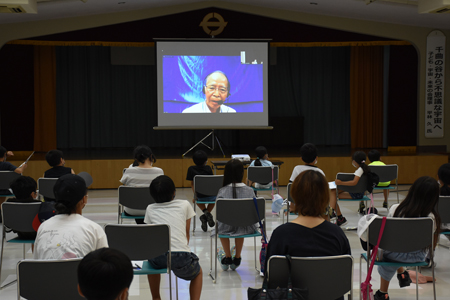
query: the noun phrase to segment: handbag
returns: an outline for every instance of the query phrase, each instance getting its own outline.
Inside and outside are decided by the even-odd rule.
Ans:
[[[260,227],[261,233],[263,237],[261,240],[261,244],[260,259],[260,263],[261,267],[260,269],[263,275],[265,272],[265,264],[267,248],[268,242],[267,241],[266,234],[264,230],[264,228],[262,224],[258,208],[256,199],[254,196],[253,200],[256,210]]]
[[[373,300],[374,298],[372,287],[370,283],[372,271],[373,269],[374,263],[376,259],[379,246],[384,230],[386,222],[386,217],[383,217],[383,219],[380,230],[378,238],[377,244],[372,251],[370,258],[370,265],[368,273],[366,279],[362,284],[361,282],[361,298],[365,300],[368,299]]]
[[[290,272],[291,268],[291,258],[289,255],[285,255],[288,261],[289,269],[289,274],[287,288],[268,289],[267,277],[265,276],[263,283],[262,288],[256,289],[248,287],[247,294],[249,300],[295,300],[308,300],[308,292],[307,288],[293,288],[292,285]]]

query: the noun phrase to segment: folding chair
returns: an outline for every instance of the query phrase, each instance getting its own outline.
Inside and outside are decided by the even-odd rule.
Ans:
[[[397,196],[397,202],[399,203],[398,179],[398,165],[394,164],[390,165],[373,165],[369,166],[371,171],[379,176],[379,182],[386,182],[395,180],[395,187],[391,186],[379,187],[375,187],[374,190],[393,190],[396,192]]]
[[[197,193],[202,194],[206,196],[217,196],[219,189],[223,187],[223,175],[195,175],[194,178],[194,192],[195,190],[194,199],[194,212],[196,209],[196,203],[205,204],[212,204],[216,201],[198,201]],[[196,219],[194,216],[193,229],[193,235],[196,227]]]
[[[423,249],[429,247],[432,270],[433,284],[434,299],[436,299],[434,263],[433,243],[434,239],[434,223],[431,217],[417,218],[394,218],[388,217],[386,223],[385,228],[378,248],[385,250],[395,252],[407,253]],[[376,246],[377,243],[383,217],[378,217],[368,226],[368,243]],[[375,261],[373,265],[380,265],[400,267],[416,267],[416,272],[419,273],[419,267],[428,265],[427,262],[406,263],[398,262],[393,262]],[[360,267],[359,282],[361,283],[362,260],[364,259],[367,263],[367,272],[370,265],[370,247],[367,247],[367,253],[362,253],[360,259]],[[419,299],[418,284],[416,284],[416,299]]]
[[[58,179],[59,178],[39,178],[38,181],[38,190],[39,194],[47,198],[54,199],[56,199],[53,190],[55,184]]]
[[[259,189],[252,187],[254,191],[271,191],[274,189],[274,185],[276,185],[276,190],[279,194],[278,181],[278,166],[273,166],[273,177],[272,174],[272,167],[268,166],[249,166],[247,169],[247,179],[252,182],[260,183],[265,184],[272,182],[272,187],[265,189]]]
[[[254,258],[255,262],[255,270],[259,273],[260,271],[257,267],[257,254],[256,237],[262,237],[261,233],[257,230],[252,234],[237,236],[233,236],[218,234],[218,221],[231,226],[243,227],[257,224],[259,220],[253,199],[251,197],[246,199],[216,199],[216,222],[214,238],[215,240],[215,249],[217,249],[217,242],[218,238],[245,238],[254,237],[254,242],[255,254]],[[265,198],[256,198],[259,212],[265,232]],[[217,275],[217,259],[215,259],[215,275],[212,277],[212,262],[213,258],[216,258],[215,251],[213,251],[212,244],[213,237],[211,236],[210,270],[209,275],[212,279],[214,283],[216,283]]]
[[[26,203],[4,202],[2,205],[3,228],[2,233],[2,243],[0,261],[0,279],[2,270],[3,256],[7,231],[12,230],[22,232],[34,232],[32,225],[33,220],[38,213],[40,207],[40,203]],[[33,244],[35,240],[22,239],[18,237],[16,237],[7,241],[9,243],[23,243],[23,258],[25,258],[25,244]],[[15,280],[1,287],[0,288],[1,289],[15,282]]]
[[[0,190],[9,190],[10,188],[10,184],[16,179],[22,175],[12,171],[0,171]],[[2,197],[14,197],[13,193],[5,195],[0,195]]]
[[[291,270],[290,274],[291,278],[292,286],[298,288],[307,288],[309,299],[334,300],[350,292],[349,299],[353,299],[353,259],[351,255],[340,255],[336,256],[312,257],[291,257]],[[289,265],[285,256],[274,255],[270,257],[268,261],[267,273],[268,279],[268,288],[273,289],[278,287],[283,288],[287,288],[289,269]],[[327,285],[324,289],[324,281]]]
[[[438,207],[438,211],[441,219],[441,223],[445,223],[449,224],[450,222],[450,196],[440,196],[439,198]],[[450,229],[443,229],[440,233],[440,234],[445,235],[450,235]],[[450,248],[450,247],[443,245],[439,243],[439,245],[444,247],[446,248]]]
[[[287,203],[287,208],[286,213],[287,211],[286,217],[287,215],[287,221],[285,222],[289,222],[289,216],[298,216],[298,214],[290,212],[290,202],[293,202],[293,200],[290,194],[290,189],[292,184],[290,181],[287,186],[287,198],[288,202]],[[282,219],[283,218],[282,222],[284,223],[284,212],[283,215]]]
[[[19,300],[23,297],[27,299],[39,300],[80,299],[86,299],[79,295],[77,285],[78,281],[77,274],[77,268],[82,258],[62,260],[22,260],[17,265],[17,296]]]
[[[144,219],[144,216],[135,216],[127,215],[124,211],[124,206],[132,209],[136,209],[145,210],[147,206],[156,202],[150,195],[149,187],[137,187],[123,186],[119,186],[118,191],[118,224],[122,224],[123,219]]]
[[[105,227],[105,232],[107,236],[109,247],[123,252],[132,260],[144,260],[142,269],[133,271],[135,275],[161,274],[166,273],[169,275],[169,281],[170,299],[172,299],[171,271],[171,243],[170,226],[165,224],[154,225],[146,224],[142,225],[114,224],[107,224]],[[157,257],[163,254],[167,254],[167,268],[161,269],[154,269],[147,260]],[[176,279],[176,292],[178,300],[178,288]]]
[[[362,175],[359,180],[357,184],[355,186],[351,186],[337,185],[336,190],[336,197],[337,201],[365,201],[365,207],[368,208],[367,201],[370,201],[370,198],[365,195],[362,198],[358,199],[343,199],[339,198],[339,190],[351,193],[360,193],[365,194],[367,190],[367,180],[368,180],[366,175]],[[338,179],[342,181],[348,181],[353,180],[353,179],[355,175],[352,173],[339,173],[336,175],[336,179]]]

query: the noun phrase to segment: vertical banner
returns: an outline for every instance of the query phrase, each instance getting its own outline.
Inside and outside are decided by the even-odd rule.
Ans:
[[[441,31],[435,30],[430,33],[427,38],[426,77],[425,125],[425,138],[442,138],[444,135],[444,105],[443,101],[444,97],[445,59],[445,46],[446,38]]]

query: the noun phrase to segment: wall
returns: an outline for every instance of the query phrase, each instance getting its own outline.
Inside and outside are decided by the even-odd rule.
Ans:
[[[377,36],[399,40],[405,40],[414,44],[417,48],[419,55],[419,86],[418,95],[419,99],[418,116],[419,120],[418,137],[418,145],[422,146],[431,145],[443,145],[450,146],[450,121],[446,122],[444,130],[445,138],[435,139],[425,139],[424,130],[425,114],[424,110],[425,96],[425,67],[426,37],[434,29],[428,28],[391,24],[327,16],[321,16],[292,11],[277,10],[234,3],[227,3],[216,1],[209,1],[193,4],[163,7],[154,9],[72,18],[24,23],[0,25],[0,46],[11,40],[27,38],[95,27],[133,21],[212,7],[216,7],[289,21],[358,33]],[[450,76],[446,76],[445,87],[450,88]],[[448,102],[450,98],[450,92],[446,92],[444,101]],[[450,62],[446,64],[446,74],[450,74]],[[445,36],[450,37],[450,30],[442,30]],[[450,108],[446,106],[443,111],[446,116]],[[446,56],[450,57],[450,47],[447,47]],[[174,26],[184,26],[181,24],[174,24]],[[404,119],[410,116],[401,115]],[[255,37],[258,31],[255,27]]]

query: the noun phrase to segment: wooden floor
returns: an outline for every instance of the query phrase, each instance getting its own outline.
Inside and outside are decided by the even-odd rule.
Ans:
[[[94,179],[90,189],[107,189],[116,188],[122,184],[119,181],[122,175],[123,169],[128,167],[133,161],[128,154],[127,156],[119,155],[115,159],[112,154],[104,158],[100,159],[92,155],[80,156],[76,159],[72,159],[67,156],[66,162],[66,166],[73,168],[76,173],[84,171],[90,173]],[[399,167],[399,174],[398,178],[399,184],[412,184],[418,177],[426,175],[437,178],[437,171],[440,166],[449,161],[447,154],[430,154],[391,154],[382,156],[382,161],[388,164],[397,164]],[[188,167],[194,164],[192,159],[173,156],[169,158],[162,158],[157,160],[155,166],[163,169],[165,174],[169,176],[174,180],[176,187],[190,187],[190,182],[185,180]],[[355,170],[351,163],[351,154],[347,152],[347,155],[340,153],[335,156],[327,152],[327,156],[319,156],[317,166],[325,172],[328,181],[333,181],[338,172],[344,172],[353,173]],[[291,153],[284,155],[276,154],[269,159],[284,161],[279,172],[280,185],[287,185],[293,169],[296,165],[302,164],[301,158]],[[37,180],[49,167],[46,161],[44,154],[36,154],[30,161],[24,175],[30,176]],[[15,157],[11,157],[7,160],[18,167],[26,158],[27,153],[16,153]],[[213,157],[209,157],[209,161],[214,160],[227,160],[222,156],[217,156]],[[217,174],[221,174],[224,172],[219,170]]]

